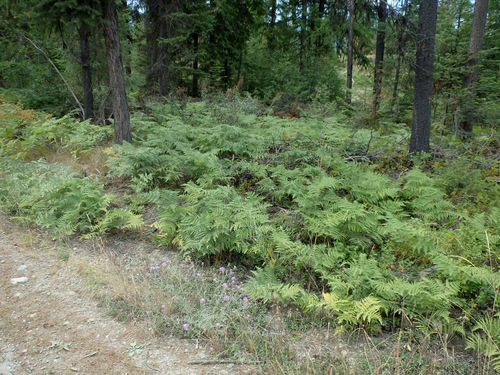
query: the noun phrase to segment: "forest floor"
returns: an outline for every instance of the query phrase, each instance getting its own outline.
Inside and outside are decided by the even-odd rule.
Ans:
[[[126,267],[133,273],[133,267],[152,263],[158,252],[152,244],[138,239],[117,239],[95,246],[95,241],[71,243],[71,256],[61,253],[59,244],[38,231],[12,222],[0,214],[0,375],[15,374],[237,374],[256,373],[256,369],[247,364],[229,363],[210,361],[215,352],[202,341],[173,337],[155,337],[146,323],[130,322],[120,322],[108,316],[96,297],[96,288],[102,289],[98,293],[106,292],[106,282],[97,282],[92,272],[101,272],[117,279],[128,277],[121,271]],[[121,261],[133,252],[136,256],[133,260]]]
[[[52,374],[146,374],[185,375],[262,374],[263,369],[253,363],[216,359],[219,351],[204,340],[186,339],[173,335],[157,335],[147,319],[127,319],[123,321],[112,317],[105,301],[144,291],[139,285],[144,273],[153,264],[159,264],[166,257],[179,260],[178,265],[182,268],[182,261],[175,252],[159,248],[138,235],[117,234],[94,240],[67,239],[63,242],[52,240],[48,234],[39,229],[18,224],[0,213],[0,375]],[[468,362],[471,358],[463,351],[463,344],[453,348],[452,369],[444,363],[450,360],[441,347],[435,347],[433,351],[425,350],[427,356],[433,359],[419,370],[407,371],[419,357],[419,351],[395,340],[391,335],[382,335],[374,340],[343,340],[328,329],[311,330],[296,335],[288,344],[299,360],[312,362],[326,361],[338,364],[327,373],[359,374],[359,364],[369,359],[374,374],[402,373],[435,374],[467,374],[455,368],[458,362]]]

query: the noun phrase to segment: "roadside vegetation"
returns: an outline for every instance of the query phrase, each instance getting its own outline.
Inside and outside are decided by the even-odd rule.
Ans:
[[[266,373],[373,374],[488,374],[500,370],[499,260],[500,256],[500,201],[499,158],[500,136],[494,127],[477,127],[472,138],[463,141],[453,134],[434,135],[433,154],[407,155],[409,128],[404,124],[386,122],[375,128],[337,111],[335,106],[310,105],[292,109],[299,117],[274,116],[275,108],[237,92],[193,101],[184,98],[161,103],[152,101],[131,115],[134,144],[112,145],[112,128],[66,116],[61,118],[25,109],[6,99],[0,99],[0,209],[22,223],[48,228],[54,237],[78,236],[86,239],[126,232],[144,236],[164,248],[175,249],[185,261],[167,258],[143,271],[148,293],[104,300],[109,313],[121,319],[147,319],[158,335],[172,334],[207,340],[220,351],[220,357],[255,363]],[[311,330],[339,335],[347,342],[365,343],[346,354],[330,352],[321,358],[300,357],[293,345]]]

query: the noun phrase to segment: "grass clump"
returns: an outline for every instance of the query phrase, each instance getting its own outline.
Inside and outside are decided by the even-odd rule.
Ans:
[[[149,271],[155,290],[155,303],[151,305],[147,313],[152,321],[156,330],[160,333],[173,332],[181,332],[186,337],[207,339],[216,346],[222,357],[243,358],[251,355],[253,359],[262,358],[263,354],[258,342],[265,337],[267,341],[271,340],[268,330],[270,325],[267,311],[264,305],[255,300],[248,297],[243,288],[243,276],[235,267],[221,267],[211,270],[201,270],[191,262],[184,265],[173,264],[171,260],[167,260],[158,265],[151,266]]]

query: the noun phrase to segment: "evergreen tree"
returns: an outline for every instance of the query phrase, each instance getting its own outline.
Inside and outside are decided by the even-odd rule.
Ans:
[[[353,65],[354,53],[353,49],[354,39],[354,28],[355,6],[355,0],[349,0],[349,22],[347,48],[347,76],[346,93],[345,100],[347,104],[351,104],[351,93],[353,81]]]
[[[102,6],[103,26],[103,30],[106,46],[106,51],[108,70],[109,82],[112,98],[112,102],[114,122],[114,142],[121,145],[124,141],[131,142],[132,140],[130,117],[125,88],[124,74],[121,53],[121,47],[118,26],[118,17],[116,7],[115,0],[101,0]]]
[[[434,61],[434,50],[437,16],[437,0],[423,0],[420,2],[419,17],[415,74],[415,92],[411,136],[409,153],[430,152],[431,103]]]
[[[376,49],[374,69],[374,97],[372,111],[372,116],[376,119],[379,106],[382,89],[383,64],[385,48],[385,41],[387,13],[387,4],[386,0],[379,0],[376,8],[378,19],[376,42]]]
[[[474,104],[476,93],[476,87],[479,77],[479,66],[481,59],[480,53],[483,47],[484,34],[485,30],[488,10],[488,0],[476,0],[475,2],[473,22],[470,37],[468,52],[468,59],[467,64],[470,70],[466,76],[464,82],[464,86],[467,90],[467,94],[461,103],[463,114],[459,126],[463,137],[470,137],[473,129],[473,121],[471,118],[471,108]]]
[[[78,31],[80,50],[80,58],[81,72],[84,102],[84,111],[83,115],[84,119],[89,119],[94,117],[94,101],[92,80],[91,61],[90,44],[89,39],[92,28],[96,26],[96,20],[100,15],[100,8],[98,0],[81,0],[75,1],[67,0],[63,1],[55,0],[44,0],[39,5],[41,16],[46,24],[48,18],[56,27],[62,27],[63,24],[75,25]]]

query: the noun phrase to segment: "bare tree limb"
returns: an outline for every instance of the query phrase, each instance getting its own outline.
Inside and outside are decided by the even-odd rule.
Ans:
[[[63,81],[72,95],[75,101],[82,113],[82,117],[84,114],[84,110],[81,103],[80,102],[71,87],[62,74],[54,63],[42,49],[29,38],[25,35],[21,34],[23,38],[24,38],[47,59],[50,64],[51,64]]]

